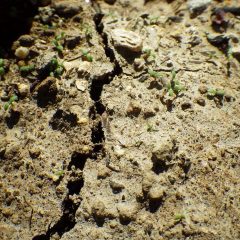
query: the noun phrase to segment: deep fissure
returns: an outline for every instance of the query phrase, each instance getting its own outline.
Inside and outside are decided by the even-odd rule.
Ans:
[[[99,35],[102,39],[106,56],[114,63],[114,68],[112,72],[108,74],[102,79],[92,79],[92,82],[90,92],[90,98],[94,101],[94,105],[92,109],[92,121],[98,121],[92,129],[91,139],[94,145],[93,150],[91,154],[83,154],[75,152],[72,155],[72,157],[67,169],[68,171],[72,171],[72,165],[76,169],[84,170],[85,164],[88,158],[92,159],[96,159],[99,153],[103,152],[103,147],[105,139],[101,118],[100,116],[104,113],[106,109],[101,100],[101,96],[104,84],[110,84],[114,77],[121,74],[122,70],[120,66],[115,57],[114,51],[108,46],[108,40],[106,35],[103,30],[102,20],[103,14],[96,13],[94,20],[96,29]],[[34,237],[33,240],[50,240],[51,236],[57,233],[61,237],[65,233],[71,230],[75,226],[76,222],[75,218],[75,214],[81,202],[75,203],[69,198],[74,194],[80,194],[81,189],[84,185],[84,179],[81,177],[68,182],[67,186],[68,190],[68,193],[62,205],[63,211],[62,217],[60,219],[54,226],[49,228],[46,234],[39,235]]]

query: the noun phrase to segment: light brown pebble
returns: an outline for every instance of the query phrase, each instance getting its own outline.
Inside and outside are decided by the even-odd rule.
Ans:
[[[161,142],[157,143],[159,144],[155,146],[152,153],[153,157],[152,158],[153,162],[157,163],[158,162],[162,162],[167,160],[171,158],[171,153],[173,148],[173,144],[170,138],[168,137],[164,137],[166,138],[162,138]]]
[[[206,102],[204,98],[199,97],[199,98],[196,99],[196,102],[201,106],[205,106]]]
[[[149,192],[150,189],[153,184],[153,183],[155,180],[154,176],[153,175],[149,173],[145,173],[142,181],[142,191],[145,193]]]
[[[101,165],[99,166],[98,167],[98,179],[103,179],[109,176],[110,175],[110,171],[109,168],[105,167],[107,166]]]
[[[206,86],[203,85],[199,87],[198,90],[201,94],[205,94],[207,91],[208,90]]]
[[[28,94],[30,90],[28,85],[26,84],[18,84],[18,91],[21,97],[26,97]]]
[[[20,59],[25,59],[29,54],[29,49],[26,47],[18,47],[15,52],[15,56],[19,58]]]
[[[160,186],[155,186],[151,188],[148,195],[149,199],[153,201],[161,200],[163,198],[165,193],[165,189]]]
[[[94,217],[99,218],[103,218],[105,215],[105,205],[102,201],[98,200],[97,200],[93,203],[92,208],[92,213]]]
[[[120,203],[120,205],[119,203],[117,207],[119,214],[119,216],[120,220],[125,221],[129,221],[134,220],[136,219],[137,209],[137,205],[133,203]]]

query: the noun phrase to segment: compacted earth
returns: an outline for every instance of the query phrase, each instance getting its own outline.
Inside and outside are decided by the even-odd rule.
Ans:
[[[132,0],[61,0],[17,1],[2,1],[1,13],[0,85],[0,240],[92,240],[96,239],[137,240],[240,240],[240,39],[240,0],[225,1],[203,0]]]

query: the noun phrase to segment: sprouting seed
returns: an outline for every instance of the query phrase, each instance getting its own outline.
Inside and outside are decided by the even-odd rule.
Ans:
[[[156,79],[162,77],[162,75],[160,73],[150,69],[148,69],[148,72],[150,76]]]
[[[8,109],[13,103],[14,102],[18,100],[18,96],[16,95],[12,95],[14,96],[11,96],[9,100],[4,106],[4,110],[7,111]]]
[[[175,217],[175,221],[177,221],[178,222],[183,220],[184,218],[185,220],[185,215],[183,214],[176,214]]]

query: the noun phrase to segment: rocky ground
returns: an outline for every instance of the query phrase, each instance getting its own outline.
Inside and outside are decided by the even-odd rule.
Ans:
[[[4,35],[0,51],[0,201],[0,239],[7,240],[29,239],[36,240],[92,240],[96,239],[173,240],[240,240],[240,105],[240,5],[238,0],[227,1],[141,0],[132,1],[126,0],[85,1],[80,0],[25,1],[26,19],[19,24],[19,30],[8,36],[9,29],[21,14],[11,8],[10,14],[1,19]],[[27,15],[28,9],[36,9]]]

